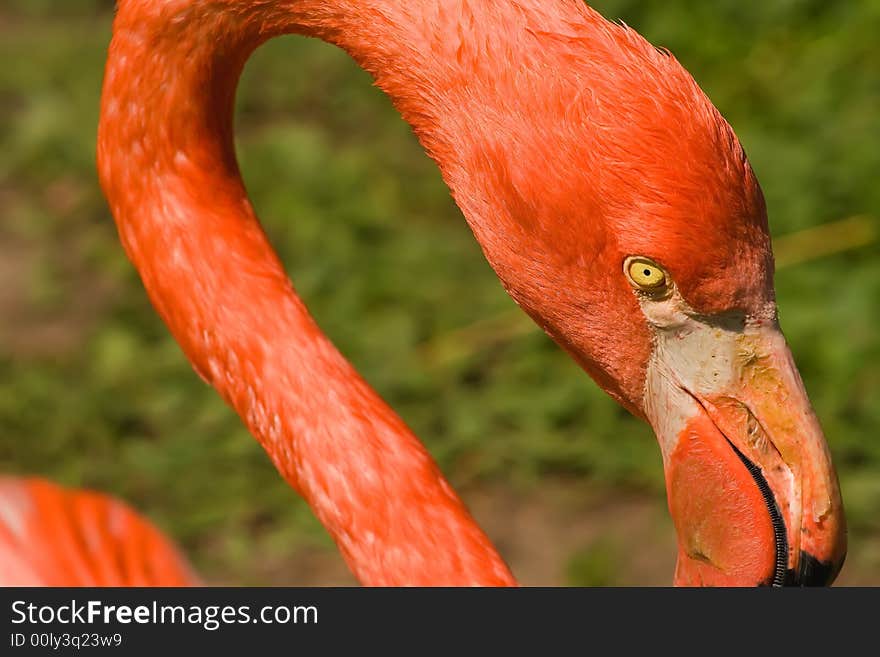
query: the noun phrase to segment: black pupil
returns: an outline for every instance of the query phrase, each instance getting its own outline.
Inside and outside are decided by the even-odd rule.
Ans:
[[[646,277],[650,277],[651,273],[651,270],[647,269],[645,269],[644,268],[643,273]]]

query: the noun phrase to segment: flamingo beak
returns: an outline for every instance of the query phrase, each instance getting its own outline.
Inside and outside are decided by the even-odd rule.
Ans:
[[[837,479],[823,433],[814,414],[789,349],[775,321],[755,325],[694,322],[667,332],[659,339],[648,373],[645,410],[658,436],[663,453],[669,508],[678,534],[679,548],[675,585],[745,586],[760,585],[829,585],[842,567],[846,549],[845,521]]]

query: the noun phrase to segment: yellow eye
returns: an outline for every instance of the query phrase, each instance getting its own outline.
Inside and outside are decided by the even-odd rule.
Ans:
[[[658,265],[649,259],[642,257],[631,257],[626,260],[624,267],[627,275],[632,285],[637,288],[643,291],[655,293],[665,291],[669,283],[666,272]]]

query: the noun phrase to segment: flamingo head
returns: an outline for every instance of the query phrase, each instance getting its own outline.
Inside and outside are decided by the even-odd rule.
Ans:
[[[826,443],[778,323],[773,281],[773,260],[764,198],[735,134],[685,70],[666,51],[658,51],[629,29],[605,23],[600,31],[591,26],[578,35],[542,34],[541,46],[528,51],[521,66],[486,83],[480,106],[467,106],[467,136],[454,145],[464,171],[481,171],[475,182],[447,166],[446,175],[488,258],[512,296],[609,394],[653,426],[662,452],[669,506],[679,539],[676,584],[733,585],[828,584],[836,577],[846,553],[845,526],[839,488]],[[495,93],[500,98],[496,107],[485,101]],[[433,148],[443,166],[443,145]]]

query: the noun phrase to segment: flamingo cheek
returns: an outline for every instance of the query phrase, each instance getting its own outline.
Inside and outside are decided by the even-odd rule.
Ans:
[[[675,585],[694,586],[751,586],[769,584],[773,577],[776,560],[776,545],[772,523],[766,503],[752,476],[726,440],[708,417],[701,413],[690,419],[679,435],[679,439],[667,462],[666,477],[669,508],[678,534],[679,552],[675,578]]]

